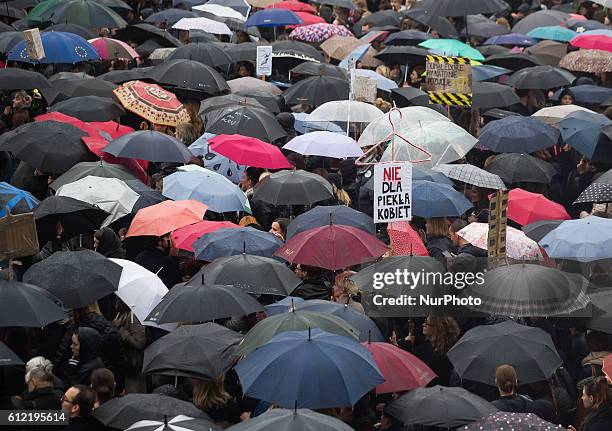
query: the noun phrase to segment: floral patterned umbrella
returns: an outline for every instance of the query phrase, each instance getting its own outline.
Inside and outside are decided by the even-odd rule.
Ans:
[[[612,72],[612,53],[607,51],[588,49],[580,49],[580,50],[570,52],[561,59],[559,66],[571,71],[591,73],[595,73]]]
[[[173,94],[155,84],[152,84],[139,81],[128,81],[113,91],[115,95],[126,109],[134,113],[155,124],[173,126],[175,126],[180,123],[186,123],[190,121],[190,117],[183,105]]]
[[[290,37],[291,39],[298,40],[310,43],[320,43],[330,38],[335,35],[342,36],[353,36],[351,32],[345,26],[324,23],[298,27],[291,32]]]
[[[480,420],[457,429],[468,431],[501,431],[505,430],[522,431],[543,431],[564,430],[564,427],[543,420],[534,414],[530,413],[524,413],[502,412],[501,411],[487,416]]]
[[[525,235],[525,233],[508,225],[506,233],[506,253],[509,258],[524,261],[538,260],[543,258],[539,247],[537,243]],[[476,247],[487,250],[489,228],[487,223],[472,223],[460,230],[457,234]]]

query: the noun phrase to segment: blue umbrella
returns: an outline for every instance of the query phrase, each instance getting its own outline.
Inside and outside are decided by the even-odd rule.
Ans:
[[[39,204],[38,200],[28,192],[13,186],[5,182],[0,182],[0,217],[6,217],[6,208],[8,207],[12,215],[13,214],[19,214],[32,212],[33,208]]]
[[[484,81],[504,75],[514,73],[510,70],[502,67],[491,65],[484,65],[480,65],[472,67],[472,76],[473,80],[479,82]]]
[[[574,95],[576,104],[581,105],[598,105],[602,104],[612,97],[612,89],[595,85],[586,84],[588,85],[580,85],[568,88]],[[564,90],[563,88],[557,91],[550,99],[556,102],[559,101],[561,94]]]
[[[384,342],[386,341],[382,334],[376,325],[375,322],[364,314],[344,304],[325,300],[315,300],[303,301],[295,305],[295,310],[305,310],[334,315],[346,321],[360,331],[359,341]]]
[[[486,40],[483,45],[502,45],[525,46],[533,46],[536,42],[532,38],[520,33],[510,33],[491,37]]]
[[[295,25],[302,24],[302,20],[297,15],[291,11],[283,9],[267,9],[261,10],[251,15],[248,19],[245,24],[248,28],[250,26],[265,27],[273,27],[289,25]]]
[[[543,27],[539,27],[532,30],[527,33],[528,36],[536,39],[551,40],[561,42],[568,42],[572,39],[577,36],[576,32],[567,28],[559,26],[547,26]]]
[[[540,240],[539,244],[551,258],[577,260],[583,262],[587,262],[602,259],[608,259],[612,254],[612,219],[607,219],[595,216],[589,216],[585,218],[573,220],[566,220]]]
[[[211,233],[204,235],[197,240],[193,244],[196,259],[211,262],[218,257],[231,256],[243,253],[267,257],[273,257],[273,253],[282,246],[282,242],[273,234],[248,227],[242,228],[223,228]]]
[[[447,217],[454,217],[462,215],[472,207],[471,203],[463,194],[458,192],[448,185],[426,181],[417,181],[413,181],[412,194],[412,214],[424,218]]]
[[[202,168],[195,170],[176,172],[168,176],[163,179],[163,195],[174,200],[196,200],[203,203],[208,206],[210,210],[219,213],[237,211],[245,211],[250,212],[250,208],[246,194],[225,177],[212,171]]]
[[[197,157],[201,156],[205,168],[221,174],[235,184],[239,184],[247,167],[238,164],[226,157],[211,150],[207,140],[217,135],[210,133],[204,133],[203,135],[191,144],[188,148],[191,153]]]
[[[299,297],[287,296],[281,300],[271,304],[264,307],[266,314],[268,317],[290,311],[292,307],[299,303],[304,302],[304,299]]]
[[[166,200],[161,192],[146,185],[139,180],[126,180],[125,183],[134,191],[141,196],[134,205],[131,212],[134,214],[139,210],[162,202]]]
[[[575,36],[580,35],[603,35],[607,36],[612,37],[612,30],[608,28],[604,28],[606,29],[599,29],[587,31],[575,35]]]
[[[331,220],[334,225],[348,225],[372,234],[376,233],[373,218],[366,214],[343,205],[335,206],[318,206],[300,215],[293,220],[289,224],[287,231],[287,240],[301,232],[311,229],[328,225]]]
[[[566,23],[567,27],[580,33],[580,32],[598,30],[606,30],[610,27],[601,22],[593,20],[589,20],[569,19]]]
[[[384,382],[384,378],[376,365],[370,352],[356,341],[344,336],[332,335],[317,328],[307,331],[291,331],[280,333],[236,365],[235,369],[238,375],[245,395],[288,408],[329,408],[355,405],[360,398],[379,384]]]
[[[589,159],[604,162],[612,162],[612,154],[609,150],[609,141],[605,139],[600,140],[601,130],[604,127],[612,123],[608,118],[603,115],[584,111],[578,111],[571,114],[557,124],[563,140],[577,151]]]
[[[19,42],[11,51],[8,56],[7,61],[48,64],[53,63],[68,63],[72,64],[82,62],[100,60],[99,54],[86,40],[76,34],[63,32],[41,32],[41,38],[43,47],[46,57],[39,61],[32,61],[29,57],[25,41]]]
[[[499,120],[490,122],[481,130],[478,145],[498,153],[529,153],[546,148],[551,147],[557,143],[559,136],[559,131],[555,128],[534,117],[510,116]]]

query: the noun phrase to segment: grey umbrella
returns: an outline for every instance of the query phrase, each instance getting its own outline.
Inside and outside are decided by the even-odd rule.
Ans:
[[[510,320],[498,324],[479,326],[467,331],[461,338],[446,354],[461,378],[495,386],[495,370],[501,364],[508,364],[515,368],[520,382],[524,384],[546,380],[562,365],[562,361],[558,354],[549,334],[540,328],[521,325]]]
[[[499,176],[486,171],[471,164],[439,164],[432,169],[441,172],[450,178],[468,184],[477,186],[483,188],[494,190],[506,190],[507,188]]]
[[[36,327],[41,328],[50,323],[67,318],[66,314],[58,304],[59,300],[45,290],[33,285],[0,278],[0,327]]]
[[[315,203],[333,198],[333,194],[331,183],[316,174],[300,170],[283,170],[270,175],[256,185],[253,196],[253,200],[260,200],[275,205],[311,205]]]
[[[537,242],[539,242],[545,236],[561,224],[564,220],[542,220],[526,225],[522,227],[523,232],[530,238]]]
[[[536,158],[528,154],[510,153],[503,153],[495,156],[492,162],[488,165],[486,170],[497,175],[501,178],[508,184],[523,182],[528,182],[549,184],[556,172],[550,163]]]
[[[133,190],[141,196],[131,209],[134,214],[140,209],[148,207],[167,200],[160,191],[154,189],[144,184],[139,180],[128,180],[124,182]]]
[[[225,373],[233,364],[236,359],[234,355],[237,346],[243,338],[240,334],[215,323],[207,323],[199,325],[190,325],[182,326],[157,340],[145,349],[142,372],[144,374],[157,374],[212,379],[216,379]]]
[[[272,409],[260,415],[247,421],[237,424],[227,429],[227,431],[327,431],[352,431],[353,428],[336,418],[306,409],[289,410],[285,409]]]
[[[62,186],[66,184],[71,183],[87,176],[91,176],[107,178],[117,178],[124,181],[137,179],[130,171],[121,165],[108,163],[101,160],[100,161],[90,162],[79,162],[66,172],[57,178],[50,186],[53,190],[57,190]]]
[[[114,120],[125,114],[123,107],[118,103],[116,99],[96,96],[83,96],[79,97],[75,97],[56,103],[51,107],[50,111],[57,111],[62,113],[79,119],[83,121],[90,122],[97,121],[101,122]]]
[[[522,90],[536,89],[545,90],[571,85],[575,81],[576,77],[572,73],[560,68],[548,65],[529,67],[516,72],[508,79],[507,84],[517,89]]]
[[[155,162],[171,162],[184,163],[188,161],[192,158],[191,154],[182,142],[177,139],[166,134],[155,131],[143,130],[124,135],[112,141],[105,147],[103,151],[116,157],[135,158]]]
[[[257,100],[251,97],[236,95],[238,94],[229,94],[227,95],[211,97],[201,101],[198,115],[202,115],[215,110],[238,105],[249,106],[253,106],[258,108],[265,109]]]
[[[506,85],[490,82],[474,82],[472,90],[473,92],[473,105],[483,110],[494,108],[501,108],[510,106],[520,102],[520,100],[515,90],[511,87]]]
[[[207,420],[193,418],[183,415],[178,415],[172,418],[166,417],[162,420],[156,421],[146,420],[138,421],[125,430],[127,431],[221,431],[223,428]]]

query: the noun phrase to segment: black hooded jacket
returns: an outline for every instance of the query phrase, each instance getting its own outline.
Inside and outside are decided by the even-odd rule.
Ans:
[[[122,246],[121,241],[118,235],[110,228],[104,226],[99,232],[101,233],[96,233],[96,237],[99,242],[96,251],[101,254],[108,258],[118,258],[122,259],[125,258],[126,253],[124,248]]]
[[[105,366],[100,356],[100,349],[102,337],[95,329],[87,327],[82,327],[78,329],[78,336],[80,347],[78,361],[70,359],[64,371],[64,380],[66,384],[66,388],[79,384],[90,384],[90,378],[91,374],[94,370]]]

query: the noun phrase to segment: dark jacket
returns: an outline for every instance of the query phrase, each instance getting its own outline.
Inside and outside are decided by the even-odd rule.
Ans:
[[[590,413],[586,418],[583,424],[580,429],[580,431],[607,431],[612,430],[612,407],[606,407],[598,411]]]
[[[453,245],[451,240],[447,237],[428,237],[426,246],[430,257],[434,257],[446,266],[447,266],[447,260],[451,255],[453,249]]]
[[[181,281],[180,271],[177,263],[172,257],[165,254],[161,249],[155,247],[146,249],[137,255],[134,261],[145,268],[154,273],[161,279],[168,288],[172,288],[173,286]]]
[[[79,384],[90,384],[90,377],[92,372],[99,368],[104,368],[105,366],[100,356],[100,350],[102,338],[100,334],[94,329],[87,327],[80,327],[78,330],[78,335],[80,347],[78,360],[70,359],[64,368],[64,379],[66,388]]]
[[[438,376],[433,382],[433,383],[444,386],[448,386],[453,367],[446,354],[443,354],[435,351],[429,342],[425,342],[416,348],[414,352],[415,355],[429,366]]]
[[[70,418],[69,425],[64,428],[64,431],[104,431],[108,429],[101,423],[96,419],[92,417],[78,417],[74,418]]]
[[[487,259],[488,254],[487,250],[481,249],[471,244],[466,244],[459,247],[455,258],[452,265],[452,272],[461,272],[470,273],[482,272],[487,266]]]
[[[46,387],[33,390],[22,395],[21,399],[14,397],[12,400],[12,408],[18,410],[61,410],[61,401],[62,393],[52,387]]]
[[[118,235],[110,228],[105,227],[101,229],[101,235],[98,239],[99,242],[96,251],[101,254],[108,258],[117,258],[124,259],[126,254],[125,250],[122,246],[121,241]]]
[[[329,300],[332,293],[330,283],[322,278],[307,278],[302,281],[291,294],[293,296],[299,297],[305,300],[318,299]]]
[[[505,412],[524,413],[531,413],[531,405],[533,402],[531,399],[523,395],[518,394],[514,394],[510,396],[500,396],[500,398],[491,402],[498,409]]]

